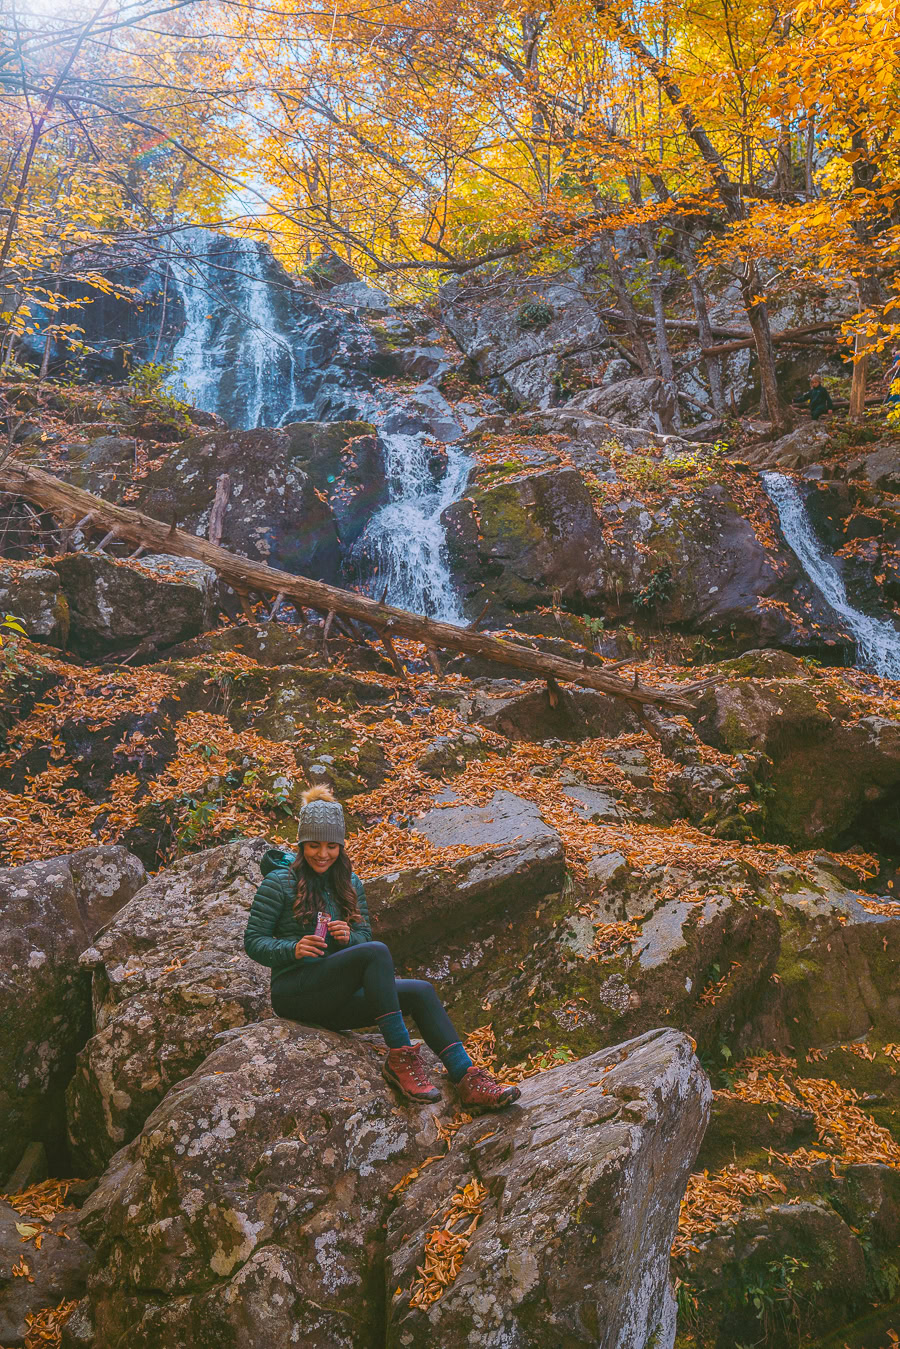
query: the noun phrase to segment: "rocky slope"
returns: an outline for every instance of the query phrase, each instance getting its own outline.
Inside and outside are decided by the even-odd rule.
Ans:
[[[115,853],[125,842],[159,873],[88,939],[79,965],[78,1064],[68,1083],[69,1170],[106,1176],[81,1230],[108,1270],[118,1205],[133,1193],[129,1158],[149,1129],[172,1164],[155,1120],[240,1069],[241,1054],[281,1081],[279,1038],[263,1054],[252,1037],[270,1025],[266,972],[245,958],[239,941],[264,842],[227,842],[237,834],[289,842],[294,794],[308,779],[333,782],[356,821],[351,851],[367,883],[375,924],[404,968],[431,976],[478,1051],[518,1074],[583,1073],[607,1047],[668,1025],[690,1032],[718,1090],[709,1129],[676,1244],[683,1344],[723,1345],[760,1329],[751,1288],[772,1287],[771,1343],[788,1345],[887,1297],[882,1329],[893,1313],[885,1279],[896,1239],[888,1214],[898,1137],[892,1052],[899,1015],[893,977],[898,933],[890,842],[900,764],[894,686],[877,678],[764,652],[726,664],[690,719],[651,714],[648,724],[596,694],[573,692],[552,708],[542,686],[429,672],[411,648],[407,683],[387,671],[375,651],[338,638],[325,667],[319,629],[276,624],[226,626],[139,670],[73,664],[22,638],[15,649],[2,814],[16,820],[10,887],[34,886],[63,839]],[[68,1333],[72,1343],[104,1345],[120,1320],[151,1344],[175,1313],[199,1325],[184,1298],[149,1305],[127,1290],[145,1279],[125,1272],[96,1278]],[[359,1317],[382,1317],[378,1278],[393,1292],[424,1239],[397,1210],[397,1246],[361,1271]],[[404,1311],[395,1335],[480,1334],[499,1344],[512,1322],[457,1323],[454,1299],[437,1303],[419,1331]],[[824,1263],[814,1242],[858,1242],[866,1230],[860,1298],[847,1300],[842,1259]],[[274,1267],[268,1241],[262,1269],[249,1246],[237,1265],[243,1278],[300,1279],[299,1254]],[[465,1183],[464,1160],[427,1179],[433,1213]],[[427,1137],[379,1180],[381,1196],[435,1149]],[[542,1316],[525,1296],[527,1343],[540,1343]],[[833,1189],[835,1176],[873,1207],[868,1218]],[[491,1296],[514,1306],[490,1253]],[[862,842],[879,850],[881,872],[859,852],[825,853]],[[633,1311],[598,1288],[604,1318]],[[229,1317],[226,1287],[217,1276],[214,1318]],[[502,1230],[485,1227],[486,1254],[505,1247]],[[60,992],[71,978],[61,955],[50,966]],[[788,1276],[799,1308],[781,1325]],[[20,1063],[41,1062],[41,1047],[25,1038]],[[18,1136],[60,1146],[34,1122]],[[276,1117],[271,1145],[279,1156],[289,1137]],[[583,1103],[594,1089],[561,1077]],[[209,1068],[227,1044],[235,1065]],[[678,1152],[688,1167],[700,1130]],[[204,1318],[214,1305],[196,1285]],[[174,1278],[185,1256],[166,1255]],[[264,1148],[254,1123],[247,1143]],[[546,1242],[536,1231],[538,1270]]]
[[[156,387],[5,385],[19,451],[89,489],[220,539],[227,548],[340,583],[370,577],[360,540],[388,499],[396,436],[427,448],[427,482],[440,483],[451,453],[469,458],[469,483],[443,510],[447,573],[472,619],[586,662],[614,658],[652,682],[715,678],[686,716],[641,711],[591,691],[510,680],[508,671],[458,657],[437,674],[416,645],[399,643],[404,679],[366,634],[225,593],[211,573],[174,557],[137,557],[8,502],[0,570],[0,610],[23,620],[0,646],[0,893],[10,914],[3,984],[7,1205],[0,1210],[0,1340],[25,1343],[25,1315],[70,1346],[301,1342],[313,1345],[587,1345],[885,1349],[900,1322],[900,1004],[896,990],[900,684],[852,667],[853,634],[807,579],[756,471],[790,471],[855,604],[892,615],[897,446],[888,427],[801,426],[776,443],[751,421],[676,433],[658,379],[616,367],[614,335],[591,299],[589,274],[487,295],[453,285],[435,313],[399,308],[352,276],[324,275],[302,299],[315,321],[310,399],[279,425],[234,430]],[[266,844],[292,844],[300,791],[326,781],[344,802],[378,937],[390,944],[401,970],[434,980],[476,1058],[524,1084],[517,1107],[490,1121],[461,1117],[447,1085],[433,1110],[407,1110],[381,1081],[375,1038],[296,1026],[272,1017],[266,972],[245,957],[240,938]],[[736,402],[753,383],[743,353],[728,364]]]

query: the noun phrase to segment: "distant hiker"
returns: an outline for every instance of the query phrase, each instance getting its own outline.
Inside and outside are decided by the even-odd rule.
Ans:
[[[828,390],[822,385],[821,377],[813,374],[810,378],[810,388],[793,401],[797,404],[808,403],[811,416],[813,420],[817,420],[827,412],[832,410],[834,405]]]
[[[484,1069],[474,1066],[432,985],[428,981],[396,978],[389,947],[373,940],[363,886],[353,870],[345,848],[344,810],[326,787],[315,787],[303,794],[299,823],[297,855],[270,848],[260,863],[264,878],[254,897],[244,935],[244,950],[253,960],[271,968],[271,1000],[275,1015],[336,1030],[376,1025],[388,1048],[381,1073],[408,1099],[419,1103],[440,1100],[440,1091],[429,1081],[417,1047],[412,1045],[403,1015],[411,1015],[426,1043],[443,1062],[462,1104],[470,1109],[498,1109],[515,1101],[521,1095],[519,1087],[500,1083]]]

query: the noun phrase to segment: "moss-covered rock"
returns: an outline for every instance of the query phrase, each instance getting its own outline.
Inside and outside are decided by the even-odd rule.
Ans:
[[[95,1033],[83,1048],[67,1090],[69,1137],[76,1163],[87,1175],[102,1171],[114,1153],[139,1133],[149,1112],[162,1100],[169,1088],[191,1073],[210,1050],[217,1032],[255,1020],[270,1013],[268,971],[243,955],[242,938],[250,903],[260,880],[259,861],[267,845],[259,840],[226,845],[184,859],[143,886],[82,956],[82,969],[91,975]]]
[[[494,599],[499,620],[546,604],[550,595],[565,609],[596,614],[618,623],[633,618],[644,628],[670,627],[686,633],[701,633],[733,650],[766,643],[822,649],[833,634],[833,618],[812,592],[797,601],[804,584],[792,556],[775,556],[766,537],[723,483],[704,481],[690,497],[666,492],[667,461],[653,458],[653,499],[648,503],[639,491],[607,501],[597,490],[596,466],[590,465],[594,496],[580,470],[566,465],[540,469],[479,485],[443,513],[454,578],[475,611],[486,589]]]
[[[26,1144],[39,1139],[47,1145],[54,1168],[65,1163],[63,1094],[77,1054],[90,1033],[91,1015],[89,985],[77,962],[81,952],[147,879],[138,859],[121,847],[87,848],[64,856],[0,870],[0,907],[4,977],[0,993],[0,1006],[4,1029],[0,1051],[0,1103],[4,1125],[0,1141],[0,1182],[14,1169]]]
[[[113,437],[69,450],[67,475],[91,491],[126,501],[167,522],[175,518],[180,527],[206,535],[220,475],[227,474],[231,483],[220,542],[230,550],[292,572],[333,582],[341,580],[342,557],[362,531],[371,513],[388,500],[381,449],[370,423],[341,421],[332,423],[294,423],[285,427],[235,431],[218,430],[191,437],[154,460],[145,475],[132,479],[134,443]]]
[[[695,722],[698,734],[707,742],[732,754],[752,751],[766,755],[772,762],[771,790],[767,810],[769,836],[797,847],[840,843],[863,816],[869,836],[877,836],[879,814],[884,817],[884,828],[890,830],[895,797],[900,783],[900,723],[889,716],[860,714],[849,697],[844,700],[833,685],[800,666],[786,676],[741,677],[717,684],[701,697]]]

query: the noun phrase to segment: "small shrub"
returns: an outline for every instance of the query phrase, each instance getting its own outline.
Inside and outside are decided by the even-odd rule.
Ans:
[[[28,633],[19,618],[7,613],[0,621],[0,687],[12,679],[21,669],[19,657],[19,639]]]
[[[623,449],[613,450],[610,457],[612,465],[621,478],[639,487],[651,490],[660,490],[668,484],[669,476],[665,462],[645,455],[630,453]]]
[[[605,620],[601,617],[593,617],[582,615],[577,618],[578,623],[584,634],[583,643],[586,650],[592,651],[596,650],[596,645],[605,630]]]
[[[666,603],[670,600],[674,591],[674,581],[670,566],[664,566],[657,569],[652,575],[645,589],[638,593],[633,602],[635,607],[642,610],[650,610]]]
[[[830,425],[833,447],[839,451],[850,450],[878,440],[880,433],[879,427],[849,420],[832,418]],[[890,412],[887,419],[890,421]]]
[[[541,330],[550,324],[554,317],[554,311],[544,300],[534,299],[523,303],[518,310],[517,321],[520,328],[524,330]]]
[[[188,425],[190,404],[174,395],[166,387],[166,383],[176,374],[176,366],[169,362],[146,362],[134,368],[128,378],[131,404],[157,417],[171,419],[182,425]]]

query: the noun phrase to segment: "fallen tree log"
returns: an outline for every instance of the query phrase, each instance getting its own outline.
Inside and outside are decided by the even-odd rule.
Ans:
[[[774,345],[818,346],[836,342],[833,330],[839,326],[836,321],[813,325],[803,328],[792,329],[772,334],[772,341]],[[746,338],[722,343],[701,349],[701,357],[719,356],[754,346],[755,340],[749,334]]]
[[[152,551],[194,558],[210,566],[240,597],[252,591],[279,596],[327,614],[335,614],[372,626],[389,650],[395,637],[415,639],[434,651],[444,649],[479,656],[542,678],[580,685],[638,704],[649,704],[680,710],[692,709],[687,697],[709,686],[715,679],[665,687],[642,685],[636,674],[632,683],[604,672],[602,666],[593,668],[476,631],[416,615],[351,591],[276,569],[230,552],[220,546],[142,513],[108,502],[36,468],[25,466],[13,460],[0,466],[0,489],[20,496],[42,507],[63,522],[91,522],[91,528],[105,533],[114,529],[119,539]]]
[[[713,336],[735,339],[700,350],[703,356],[719,355],[754,344],[753,335],[745,328],[737,328],[712,324],[709,329]],[[804,343],[819,334],[825,334],[839,327],[839,321],[834,320],[771,334],[773,343]],[[698,333],[700,325],[697,320],[667,318],[664,323],[667,329],[688,331]],[[610,308],[603,308],[596,311],[600,317],[621,323],[626,323],[626,316],[620,311]],[[652,326],[656,321],[652,315],[636,314],[637,321],[645,326]]]
[[[666,318],[665,323],[666,328],[695,332],[699,332],[699,324],[697,320],[685,319],[674,319]],[[713,335],[727,338],[744,336],[746,329],[723,326],[712,324],[710,330]],[[601,308],[596,311],[599,317],[622,324],[626,324],[629,320],[623,312],[614,308]],[[636,313],[635,317],[637,322],[645,326],[653,326],[656,321],[653,315]]]

